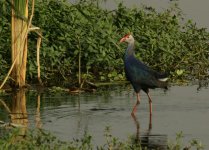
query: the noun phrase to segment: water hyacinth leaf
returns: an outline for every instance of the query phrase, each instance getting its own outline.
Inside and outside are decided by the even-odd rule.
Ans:
[[[182,68],[178,70],[185,70],[182,74],[182,79],[190,76],[199,77],[207,72],[209,66],[208,59],[209,44],[208,46],[209,36],[207,30],[199,28],[191,21],[185,24],[181,21],[181,19],[177,14],[174,18],[173,14],[179,12],[178,8],[173,7],[161,12],[153,11],[139,6],[140,9],[127,8],[121,2],[115,11],[104,10],[96,5],[97,1],[80,1],[79,3],[71,4],[65,1],[46,0],[48,1],[37,0],[35,4],[35,10],[33,24],[40,26],[43,32],[43,41],[40,53],[42,65],[47,67],[41,68],[46,74],[43,80],[54,81],[58,76],[60,79],[60,68],[62,71],[63,76],[68,76],[68,80],[73,80],[77,72],[79,48],[82,52],[81,63],[82,72],[87,72],[86,64],[92,68],[87,71],[92,74],[94,80],[100,80],[100,75],[96,72],[103,72],[103,76],[108,80],[107,73],[113,73],[115,69],[118,77],[123,71],[123,58],[125,45],[118,43],[119,39],[125,34],[132,32],[136,40],[136,56],[154,69],[161,71],[167,71],[174,75],[173,78],[178,78],[178,74],[175,68]],[[9,13],[3,13],[1,8],[0,13],[6,15],[0,18],[0,22],[3,22],[1,30],[0,45],[1,50],[0,53],[3,57],[0,66],[5,66],[2,62],[10,62],[9,54],[10,32],[8,26],[10,24]],[[28,53],[29,59],[33,60],[36,58],[35,54],[36,44],[32,41],[37,38],[35,34],[30,34],[29,37]],[[36,73],[26,77],[31,80],[35,79]],[[71,73],[69,76],[69,65],[71,69]],[[190,73],[185,68],[191,68]],[[69,60],[67,64],[62,60]],[[80,41],[80,47],[78,43],[78,37]],[[2,69],[7,71],[7,68]]]
[[[184,72],[184,70],[180,69],[178,70],[176,70],[176,74],[179,76],[183,74]]]

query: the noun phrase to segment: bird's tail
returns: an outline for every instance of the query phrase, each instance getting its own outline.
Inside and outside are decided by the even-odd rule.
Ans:
[[[160,73],[156,72],[155,75],[155,76],[158,80],[163,81],[163,82],[168,80],[168,78],[169,74],[167,73]]]
[[[168,82],[160,81],[158,81],[158,87],[161,88],[168,89]]]
[[[158,79],[158,84],[157,82],[158,86],[158,87],[166,89],[168,89],[168,82],[167,82],[169,74],[167,73],[158,73],[158,72],[155,74],[157,79]]]

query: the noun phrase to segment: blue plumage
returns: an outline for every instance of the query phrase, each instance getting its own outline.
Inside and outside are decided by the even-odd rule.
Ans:
[[[139,92],[141,89],[146,92],[150,88],[157,88],[155,87],[167,88],[167,83],[159,80],[161,78],[166,78],[166,74],[161,74],[151,69],[140,61],[135,58],[134,55],[129,55],[131,56],[125,56],[124,60],[125,68],[125,73],[127,78],[131,83],[135,91],[135,92]]]
[[[136,110],[136,106],[140,103],[140,98],[139,93],[141,89],[148,95],[150,106],[150,115],[152,112],[152,103],[151,99],[149,95],[149,89],[152,88],[167,88],[167,82],[165,82],[167,79],[167,75],[164,73],[158,73],[157,71],[153,70],[146,65],[142,63],[142,62],[135,58],[134,53],[134,39],[132,35],[128,34],[127,34],[119,41],[122,42],[127,42],[128,44],[128,46],[125,52],[124,59],[125,72],[127,79],[128,80],[129,80],[132,85],[134,89],[137,94],[137,103],[134,107],[132,114],[134,114]]]

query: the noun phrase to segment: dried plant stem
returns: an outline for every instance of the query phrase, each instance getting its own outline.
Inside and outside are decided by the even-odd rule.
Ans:
[[[6,82],[14,67],[21,53],[23,53],[23,50],[24,52],[23,46],[25,46],[25,42],[22,43],[18,46],[20,47],[18,52],[17,52],[15,57],[14,52],[11,53],[13,53],[12,57],[14,57],[13,60],[13,62],[10,68],[10,69],[7,74],[0,87],[1,90],[2,88]],[[32,6],[31,15],[29,19],[27,28],[25,34],[22,39],[22,41],[26,41],[27,36],[30,29],[30,27],[31,25],[34,12],[34,7],[35,3],[34,0],[32,0]],[[24,55],[23,62],[24,60],[26,64],[27,56],[27,55]],[[13,48],[14,44],[14,42],[12,45]],[[25,76],[25,72],[23,75]],[[21,66],[20,70],[22,68]],[[14,27],[14,24],[13,25]],[[26,73],[26,70],[25,71]]]
[[[10,68],[10,69],[7,74],[7,75],[3,81],[0,87],[1,90],[2,88],[6,82],[8,78],[11,73],[11,71],[12,71],[15,64],[17,60],[18,56],[20,52],[20,50],[16,57],[13,61],[13,63]]]
[[[11,113],[11,111],[4,101],[0,99],[0,102],[4,107],[8,113]]]
[[[37,68],[38,76],[38,80],[40,85],[43,85],[40,75],[40,56],[39,58],[40,54],[40,49],[41,41],[41,37],[38,37],[37,42]]]

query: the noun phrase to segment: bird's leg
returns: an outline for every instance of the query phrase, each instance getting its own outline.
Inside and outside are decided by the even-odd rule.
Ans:
[[[149,99],[149,104],[150,116],[152,115],[152,101],[148,91],[147,94],[147,95]]]
[[[137,105],[140,104],[140,97],[139,93],[135,93],[137,94],[137,101],[134,107],[133,108],[131,115],[135,115],[135,113],[137,109]]]
[[[152,114],[150,114],[149,119],[149,129],[148,127],[149,131],[152,129]]]

